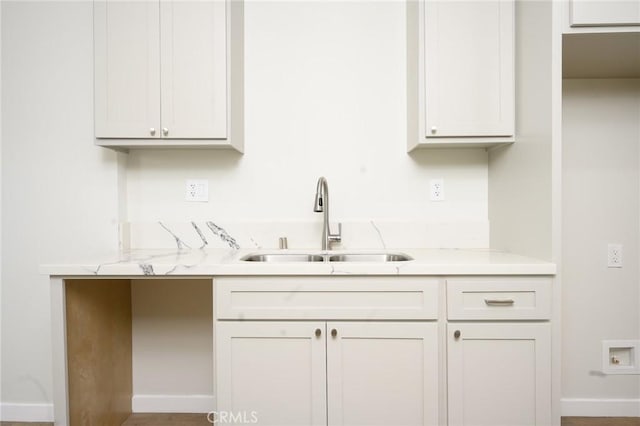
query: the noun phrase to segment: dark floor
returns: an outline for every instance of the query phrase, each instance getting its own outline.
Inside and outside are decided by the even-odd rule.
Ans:
[[[640,417],[627,417],[619,418],[597,417],[562,417],[562,426],[640,426]]]
[[[204,426],[211,425],[205,414],[134,414],[121,426]],[[619,418],[601,417],[562,417],[562,426],[640,426],[640,417],[636,417],[632,418],[628,417]],[[53,423],[34,423],[12,422],[0,422],[0,426],[53,426]]]

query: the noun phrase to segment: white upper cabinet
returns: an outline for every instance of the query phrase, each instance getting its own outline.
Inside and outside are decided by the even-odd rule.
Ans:
[[[514,141],[514,1],[466,1],[444,0],[408,2],[408,17],[409,45],[408,70],[409,150],[417,147],[451,145],[479,145],[484,146]]]
[[[159,2],[113,2],[95,1],[94,6],[95,80],[95,137],[126,138],[160,138],[160,89]]]
[[[227,137],[226,106],[226,38],[225,5],[224,1],[162,1],[160,5],[161,87],[161,119],[163,128],[169,129],[168,138],[194,138],[223,139]]]
[[[233,103],[233,96],[240,98],[241,94],[232,94],[230,76],[239,62],[231,57],[232,43],[231,26],[235,23],[239,24],[235,31],[241,31],[241,19],[231,17],[234,12],[241,11],[241,3],[226,1],[138,1],[96,0],[94,4],[95,72],[95,133],[98,145],[127,147],[148,146],[230,146],[242,151],[241,141],[232,137],[230,112],[239,110]],[[242,78],[242,72],[235,72],[235,78]]]
[[[589,26],[640,26],[640,1],[636,0],[609,0],[605,1],[601,0],[597,1],[589,0],[570,0],[570,24],[572,27]]]

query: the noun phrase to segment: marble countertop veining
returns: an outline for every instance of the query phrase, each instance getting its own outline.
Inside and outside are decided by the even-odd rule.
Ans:
[[[552,275],[556,273],[556,265],[546,261],[488,249],[447,249],[349,250],[345,252],[358,252],[379,253],[384,252],[405,253],[413,257],[412,261],[379,263],[359,262],[300,262],[278,263],[247,262],[239,259],[250,253],[263,253],[286,252],[277,250],[225,249],[173,249],[133,250],[107,255],[98,259],[63,261],[41,265],[40,272],[52,276],[191,276],[270,275],[452,275]],[[291,253],[323,253],[318,250],[286,250]],[[338,254],[346,251],[336,250],[331,254]]]

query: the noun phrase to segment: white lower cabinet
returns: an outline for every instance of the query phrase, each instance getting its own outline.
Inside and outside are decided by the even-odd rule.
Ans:
[[[438,374],[437,323],[401,323],[329,322],[327,326],[327,381],[328,425],[409,426],[438,425]]]
[[[550,325],[546,323],[449,323],[448,328],[448,417],[450,426],[500,426],[551,425],[551,378]]]
[[[397,426],[547,426],[560,423],[551,415],[551,277],[453,277],[446,280],[432,277],[230,277],[215,279],[215,366],[218,425],[237,424],[239,419],[263,426]]]
[[[217,414],[220,424],[233,424],[231,416],[255,420],[260,425],[287,426],[311,425],[315,426],[326,425],[327,414],[326,409],[326,359],[325,322],[250,322],[230,321],[217,323],[216,351],[217,391],[218,403]],[[316,330],[320,330],[320,336],[316,336]]]
[[[547,426],[553,424],[551,414],[551,326],[549,322],[551,301],[551,279],[547,277],[469,277],[447,279],[447,340],[448,426]]]
[[[438,424],[438,372],[437,323],[419,322],[396,323],[384,322],[222,321],[217,323],[217,366],[218,416],[223,420],[222,416],[242,416],[261,425],[285,426],[322,425],[378,425],[417,426]]]

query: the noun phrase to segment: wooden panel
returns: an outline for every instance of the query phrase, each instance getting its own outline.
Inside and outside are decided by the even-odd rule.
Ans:
[[[506,320],[549,319],[551,312],[551,278],[533,278],[510,277],[506,278],[447,279],[447,316],[449,320],[480,319]]]
[[[426,278],[394,277],[354,277],[346,278],[306,277],[302,279],[297,277],[260,277],[256,278],[220,278],[216,280],[216,306],[218,318],[225,319],[316,319],[320,320],[333,319],[436,319],[438,312],[438,280]]]
[[[562,417],[562,426],[640,426],[640,417]]]
[[[168,414],[154,413],[133,413],[122,426],[211,426],[211,422],[207,421],[207,414],[202,413],[192,414],[176,414],[172,413]]]
[[[67,280],[66,287],[67,356],[68,368],[70,425],[121,425],[131,413],[132,384],[131,287],[129,280]]]

